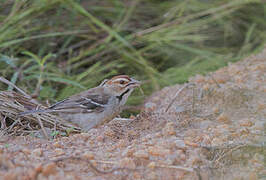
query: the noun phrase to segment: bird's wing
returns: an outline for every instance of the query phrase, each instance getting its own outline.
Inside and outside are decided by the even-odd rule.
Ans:
[[[67,112],[71,113],[78,112],[102,112],[107,104],[110,96],[106,94],[93,93],[93,92],[88,93],[84,92],[86,93],[81,93],[77,95],[70,97],[55,104],[49,107],[48,109],[51,110],[58,112]]]

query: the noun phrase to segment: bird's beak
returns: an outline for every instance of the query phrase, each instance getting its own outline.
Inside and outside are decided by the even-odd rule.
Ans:
[[[141,85],[141,81],[136,80],[132,78],[131,77],[131,81],[130,84],[135,85],[133,86],[137,87]]]

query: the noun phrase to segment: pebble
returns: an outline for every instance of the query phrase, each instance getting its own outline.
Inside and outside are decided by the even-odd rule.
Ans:
[[[248,176],[248,179],[251,180],[258,180],[258,177],[256,172],[250,172]]]
[[[98,135],[100,136],[97,136],[96,140],[99,142],[103,142],[104,140],[104,136],[102,135]]]
[[[176,148],[181,149],[186,149],[186,146],[184,141],[182,140],[176,140],[175,142]]]
[[[149,155],[146,151],[142,150],[138,150],[140,151],[137,151],[132,155],[138,158],[149,159]]]
[[[135,152],[135,150],[131,148],[129,148],[125,149],[122,153],[122,156],[132,157],[134,152]]]
[[[258,111],[262,111],[266,109],[266,104],[262,103],[258,103],[257,108]]]
[[[132,158],[126,158],[128,157],[121,159],[119,162],[119,167],[124,168],[135,169],[136,167],[136,165]]]
[[[88,151],[86,151],[83,155],[84,158],[92,160],[96,157],[95,156],[92,152]]]
[[[43,152],[41,148],[37,148],[38,149],[34,149],[32,152],[33,155],[36,156],[41,157],[43,154]]]
[[[214,107],[212,110],[214,114],[216,114],[220,112],[220,109],[218,107]]]
[[[83,133],[85,132],[81,133],[82,138],[83,136],[84,141],[87,141],[91,136],[91,134],[87,133]]]
[[[133,175],[133,179],[136,180],[141,180],[142,178],[141,179],[141,174],[138,172],[134,172]]]
[[[65,153],[61,148],[57,148],[53,151],[56,153],[56,156],[60,156],[65,154]]]
[[[166,124],[162,131],[163,135],[166,136],[171,135],[175,135],[176,134],[175,130],[175,126],[173,122],[170,122]]]
[[[60,144],[62,143],[56,142],[52,145],[57,148],[61,148],[64,147]]]
[[[57,173],[57,167],[55,163],[49,163],[51,164],[47,164],[47,165],[43,167],[42,172],[43,175],[46,176],[52,175]]]
[[[254,125],[254,123],[248,119],[244,119],[244,120],[239,121],[240,126],[246,127],[250,127]]]
[[[157,147],[153,146],[154,147],[149,147],[148,149],[148,153],[153,156],[159,156],[163,157],[169,154],[170,154],[170,150],[169,149],[165,149],[161,147]]]
[[[125,139],[121,139],[117,144],[116,147],[121,149],[127,146],[127,141]]]
[[[190,79],[190,80],[195,82],[198,83],[202,83],[206,81],[204,76],[200,75],[196,75],[195,77]]]
[[[144,110],[147,112],[153,111],[156,107],[156,104],[151,102],[149,102],[144,105]]]
[[[146,166],[149,168],[154,169],[156,167],[156,163],[155,162],[151,162]]]
[[[5,174],[3,178],[3,180],[17,180],[17,174],[13,172],[9,172]]]
[[[228,124],[232,122],[231,121],[228,116],[227,114],[223,113],[221,114],[217,117],[217,119],[219,122]]]
[[[110,128],[108,128],[104,131],[104,135],[107,136],[111,137],[115,136],[115,132]]]
[[[213,146],[217,146],[223,144],[224,142],[219,138],[213,138],[212,143]]]
[[[28,155],[32,153],[32,151],[26,148],[24,148],[23,147],[22,152]]]
[[[157,180],[158,178],[157,174],[155,172],[152,172],[148,173],[147,179],[152,180]]]
[[[208,91],[210,88],[211,87],[207,84],[203,84],[205,85],[202,87],[205,91]]]
[[[189,146],[195,147],[199,147],[200,146],[196,143],[189,141],[185,140],[184,143]]]

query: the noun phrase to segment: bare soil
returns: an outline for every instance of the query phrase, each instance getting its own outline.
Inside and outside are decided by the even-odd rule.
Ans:
[[[266,178],[265,138],[266,102],[266,49],[261,53],[225,67],[207,76],[198,75],[192,78],[188,84],[167,87],[149,97],[143,106],[142,112],[132,121],[119,121],[115,120],[97,129],[93,129],[86,133],[74,134],[67,137],[61,137],[51,140],[47,140],[30,136],[14,136],[0,135],[0,179],[93,179],[97,180],[148,179],[160,179],[164,180],[179,179],[262,179]]]

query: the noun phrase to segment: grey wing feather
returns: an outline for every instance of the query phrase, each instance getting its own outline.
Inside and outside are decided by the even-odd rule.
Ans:
[[[100,95],[97,93],[95,93],[95,89],[91,89],[88,91],[86,91],[74,96],[65,99],[56,103],[49,107],[45,109],[27,111],[25,112],[19,113],[19,116],[22,116],[30,114],[39,113],[59,112],[72,113],[87,112],[85,113],[94,112],[102,112],[106,106],[110,97],[109,95],[105,94],[104,93]],[[101,90],[102,89],[98,89],[98,91]]]
[[[79,110],[89,112],[95,110],[93,111],[99,112],[103,111],[104,108],[108,102],[108,98],[109,99],[107,95],[102,95],[100,96],[95,94],[93,95],[81,96],[77,98],[72,98],[66,99],[55,104],[48,108],[48,109],[53,110],[59,112],[64,112],[62,111],[69,112],[67,111],[71,112],[75,111],[75,112]]]

